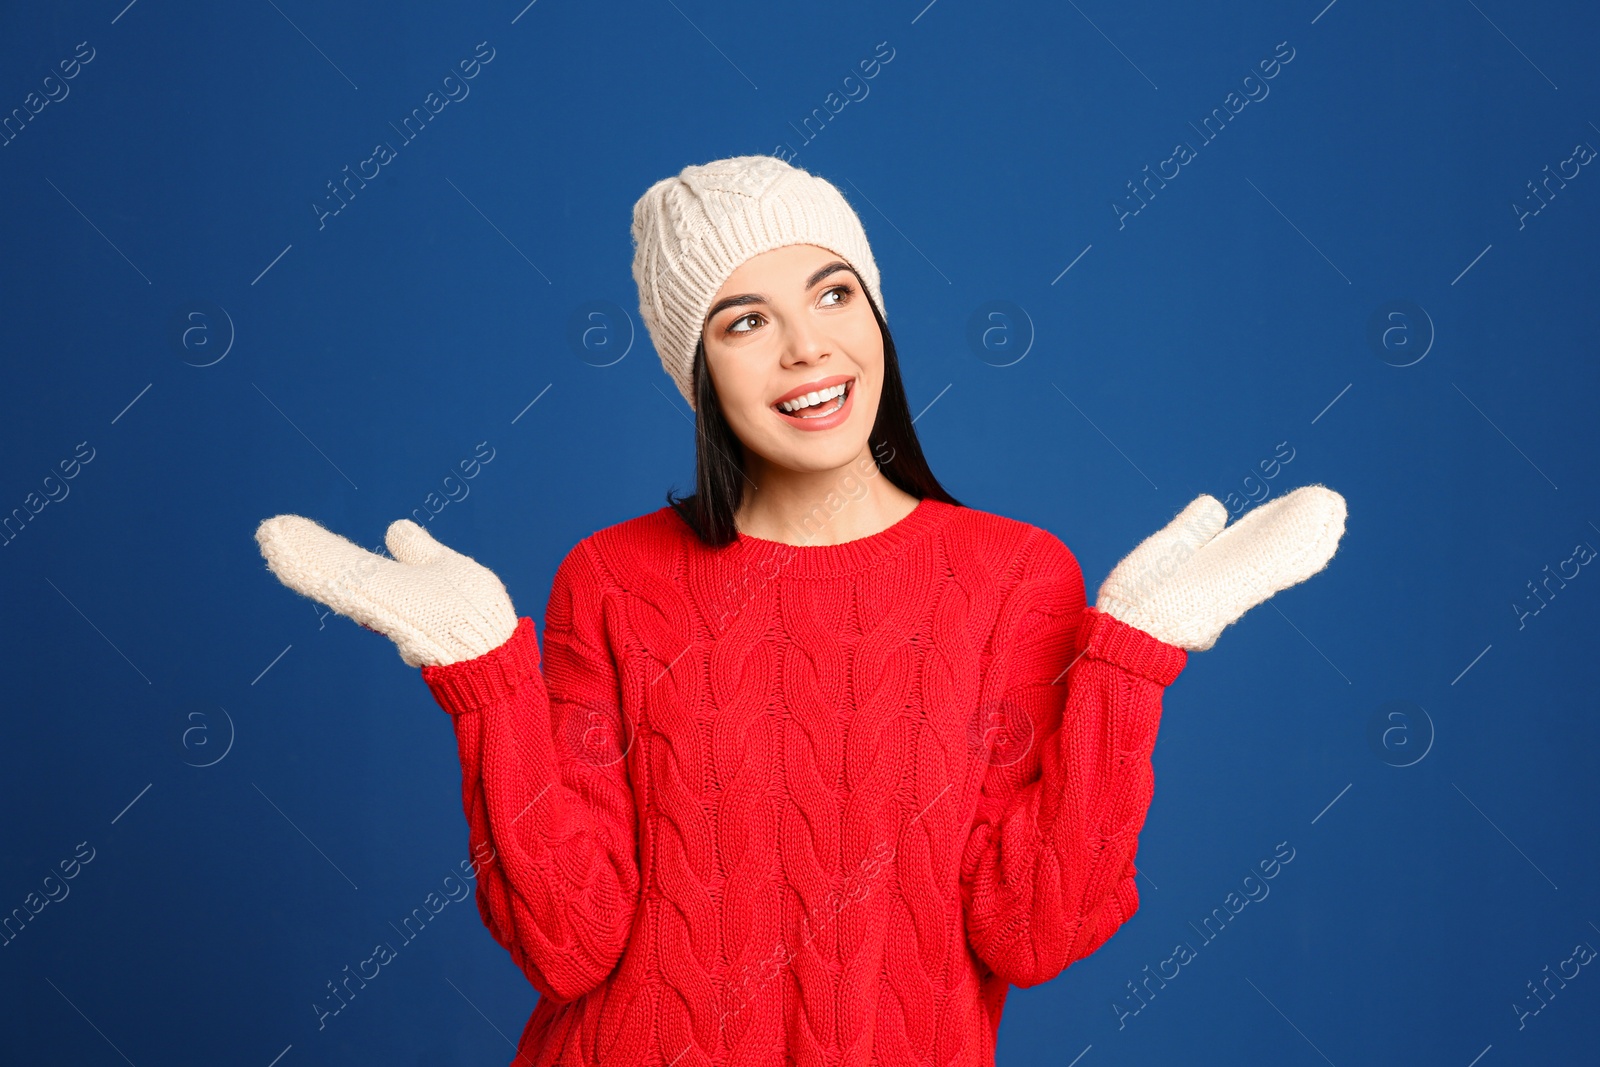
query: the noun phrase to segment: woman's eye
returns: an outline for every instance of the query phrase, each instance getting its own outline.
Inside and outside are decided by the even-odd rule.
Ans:
[[[823,294],[824,306],[839,306],[850,301],[854,293],[853,287],[845,283],[828,288]],[[724,334],[733,334],[753,332],[754,326],[741,329],[741,324],[748,323],[752,320],[759,322],[762,317],[757,313],[748,313],[728,322],[724,329]],[[839,299],[831,300],[826,299],[832,294],[837,294]]]

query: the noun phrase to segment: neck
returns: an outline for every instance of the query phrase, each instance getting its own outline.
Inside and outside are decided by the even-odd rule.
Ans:
[[[877,534],[909,515],[919,499],[895,485],[883,474],[866,448],[859,457],[846,466],[828,471],[800,472],[770,466],[753,473],[746,483],[743,499],[735,514],[736,526],[745,535],[792,545],[834,545]]]

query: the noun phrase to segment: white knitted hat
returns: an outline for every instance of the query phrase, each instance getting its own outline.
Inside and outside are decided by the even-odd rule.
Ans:
[[[685,167],[678,175],[655,182],[633,206],[632,227],[634,247],[633,274],[638,289],[641,314],[663,366],[693,410],[692,372],[694,353],[713,297],[732,272],[752,256],[790,244],[814,244],[838,254],[856,271],[886,320],[878,271],[860,220],[836,186],[771,155],[746,155]]]

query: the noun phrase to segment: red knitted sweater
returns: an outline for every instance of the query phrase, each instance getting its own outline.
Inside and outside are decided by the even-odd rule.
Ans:
[[[1151,762],[1163,691],[1184,667],[1186,653],[1087,605],[1075,556],[1049,531],[1015,520],[926,498],[906,517],[879,533],[844,544],[793,546],[751,537],[711,551],[668,506],[591,534],[559,564],[546,612],[543,663],[531,619],[522,617],[508,642],[478,658],[421,672],[439,704],[454,717],[472,852],[483,859],[475,893],[483,921],[541,994],[520,1040],[516,1065],[991,1066],[1007,985],[1035,986],[1097,949],[1138,907],[1133,856],[1154,788]]]

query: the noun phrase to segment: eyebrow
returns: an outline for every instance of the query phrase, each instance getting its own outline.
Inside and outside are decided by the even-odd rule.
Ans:
[[[720,312],[731,307],[770,302],[764,294],[748,293],[729,297],[715,303],[707,313],[704,322],[708,323]],[[806,279],[802,291],[809,290],[826,277],[840,270],[848,271],[855,276],[855,271],[845,262],[836,260],[819,268]]]

